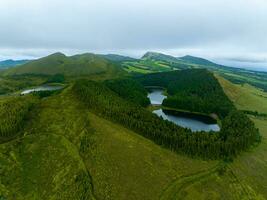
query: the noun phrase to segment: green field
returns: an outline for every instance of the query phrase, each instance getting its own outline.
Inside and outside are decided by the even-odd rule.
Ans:
[[[23,65],[11,68],[4,71],[1,73],[5,76],[23,75],[27,74],[36,75],[49,75],[62,74],[66,76],[76,76],[74,77],[81,76],[98,75],[100,74],[104,76],[107,74],[111,75],[115,75],[121,72],[120,66],[115,63],[111,62],[100,56],[93,54],[88,53],[79,55],[70,56],[66,56],[61,53],[57,53],[32,61]]]
[[[267,93],[262,91],[262,90],[252,86],[248,84],[239,85],[237,84],[232,84],[231,82],[224,79],[220,77],[218,79],[220,83],[223,87],[225,92],[228,96],[234,103],[238,109],[243,110],[257,111],[261,113],[267,113]]]
[[[219,65],[208,60],[202,58],[191,56],[185,56],[180,58],[155,52],[147,52],[141,59],[122,62],[122,66],[129,72],[140,73],[163,72],[175,70],[187,69],[198,68],[205,68],[216,73],[230,81],[234,83],[243,84],[247,83],[251,85],[262,89],[267,91],[267,72],[252,71],[244,69],[230,67]]]
[[[14,140],[0,145],[0,199],[23,199],[32,200],[47,199],[51,200],[60,199],[111,199],[118,200],[131,199],[135,200],[158,199],[164,200],[175,199],[227,199],[267,199],[267,118],[250,116],[259,129],[262,136],[261,144],[240,155],[232,161],[217,161],[194,159],[187,156],[175,153],[158,145],[134,132],[120,125],[107,120],[90,112],[75,96],[72,91],[71,85],[59,94],[40,99],[30,114],[21,135]],[[236,85],[218,76],[217,77],[226,94],[233,102],[238,109],[256,111],[267,114],[267,93],[250,85]],[[87,79],[101,80],[113,76],[107,74],[106,76],[92,75]],[[1,97],[0,101],[5,101],[7,97]],[[35,84],[41,79],[36,79]]]
[[[61,199],[68,199],[67,195],[74,195],[72,199],[79,199],[79,190],[84,191],[84,187],[77,188],[74,184],[75,178],[80,174],[84,174],[87,178],[86,171],[91,175],[95,196],[100,199],[151,199],[158,199],[166,187],[167,188],[181,176],[189,176],[196,173],[204,171],[208,171],[216,165],[218,161],[209,162],[191,159],[185,156],[178,155],[162,148],[150,141],[118,125],[98,117],[87,111],[76,100],[69,91],[65,91],[61,95],[47,98],[41,102],[38,108],[32,115],[32,119],[25,128],[24,136],[17,140],[3,145],[1,147],[0,161],[5,170],[2,174],[1,187],[0,194],[9,197],[16,194],[18,199],[22,199],[26,197],[29,199],[57,199],[64,190]],[[89,132],[93,144],[88,148],[86,154],[79,153],[80,143],[85,133],[84,128],[87,122],[89,119],[90,126],[93,131]],[[31,189],[36,187],[36,191]]]
[[[131,72],[144,73],[144,74],[148,73],[157,72],[171,71],[172,69],[172,67],[167,63],[160,61],[141,60],[140,60],[138,61],[128,61],[123,63],[122,66],[124,67],[126,71]]]
[[[172,197],[166,199],[188,199],[192,200],[197,199],[237,199],[267,199],[267,184],[266,180],[267,172],[267,119],[252,117],[251,118],[259,129],[262,136],[262,142],[259,146],[255,147],[248,151],[243,153],[239,156],[231,163],[227,164],[225,168],[222,172],[218,173],[211,170],[209,173],[203,173],[202,176],[197,176],[178,186],[171,191]],[[262,112],[267,108],[267,100],[265,97],[267,94],[258,89],[248,85],[243,86],[233,84],[222,78],[217,76],[226,93],[239,109],[246,110],[258,110]],[[246,101],[246,104],[242,103]]]

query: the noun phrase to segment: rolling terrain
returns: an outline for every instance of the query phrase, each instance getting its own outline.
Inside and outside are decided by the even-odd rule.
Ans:
[[[183,199],[256,199],[267,199],[267,187],[266,178],[267,170],[266,166],[267,162],[267,141],[266,143],[267,135],[267,118],[260,118],[251,116],[251,118],[259,129],[262,136],[262,143],[258,146],[253,148],[237,157],[234,161],[227,165],[227,167],[223,175],[213,174],[205,178],[196,181],[184,187],[180,192],[180,196],[183,195]],[[218,80],[219,80],[226,93],[239,109],[246,110],[261,110],[261,112],[266,111],[267,102],[264,96],[256,95],[259,93],[263,95],[267,95],[263,91],[247,85],[245,86],[233,84],[226,80],[218,76]],[[260,101],[263,103],[255,107],[256,102]],[[242,104],[245,100],[247,104]]]
[[[0,71],[0,95],[10,94],[25,88],[56,82],[70,82],[80,77],[84,77],[95,80],[102,80],[114,78],[122,76],[127,73],[121,67],[119,62],[112,60],[107,59],[103,56],[93,54],[89,54],[76,55],[68,57],[61,53],[56,53],[46,57],[31,61],[30,61],[25,64]],[[108,58],[113,57],[113,55],[107,55]],[[114,56],[117,60],[121,57]]]
[[[241,68],[236,68],[220,65],[205,59],[188,55],[183,57],[175,57],[155,52],[147,52],[141,59],[133,61],[127,61],[122,64],[128,72],[137,73],[143,73],[162,72],[176,70],[198,68],[205,68],[209,70],[219,74],[225,78],[235,83],[242,84],[249,83],[249,84],[267,91],[267,72],[261,72],[243,69]]]
[[[53,96],[43,100],[32,114],[31,119],[25,128],[21,137],[11,142],[1,145],[1,167],[2,165],[1,195],[11,198],[15,194],[18,199],[51,199],[55,198],[66,199],[71,195],[72,199],[80,199],[80,192],[91,185],[80,185],[79,182],[86,183],[84,179],[91,180],[87,177],[92,177],[92,183],[96,199],[126,199],[152,199],[159,198],[162,192],[159,188],[164,188],[173,180],[180,176],[206,170],[215,165],[218,161],[205,161],[195,160],[172,152],[160,147],[152,142],[121,126],[101,118],[90,112],[77,100],[70,90],[67,90],[58,96]],[[82,141],[86,138],[88,133],[89,145],[84,153],[81,147]],[[84,174],[78,182],[72,178],[80,175],[78,174]],[[150,185],[150,190],[146,189],[146,185]],[[54,179],[48,179],[48,177],[54,177]],[[187,165],[191,166],[189,171]],[[84,199],[91,199],[89,196]],[[29,158],[33,162],[28,162]],[[81,167],[76,167],[78,163]],[[20,174],[21,169],[24,174]],[[36,191],[31,189],[36,187]],[[141,155],[143,159],[139,159]]]
[[[56,53],[46,57],[24,64],[24,65],[7,70],[2,74],[6,76],[23,75],[27,74],[42,75],[49,75],[62,74],[66,76],[82,76],[86,75],[105,74],[105,73],[109,74],[119,72],[120,68],[115,64],[100,56],[93,54],[89,54],[76,55],[68,57],[61,53]]]
[[[15,67],[16,66],[25,64],[31,61],[29,60],[14,60],[10,59],[8,60],[0,61],[0,69],[6,69],[11,67]]]
[[[262,138],[261,143],[251,147],[236,157],[223,159],[205,159],[174,151],[166,145],[159,145],[150,138],[141,134],[138,128],[133,128],[117,120],[120,115],[114,111],[126,112],[128,107],[124,107],[120,110],[113,105],[132,105],[135,109],[139,107],[146,116],[150,116],[145,96],[146,92],[139,83],[129,79],[117,64],[128,62],[141,64],[138,60],[125,61],[124,58],[111,56],[110,60],[93,55],[82,55],[67,57],[61,54],[56,54],[19,67],[8,70],[0,81],[14,82],[13,90],[22,87],[46,82],[51,75],[64,74],[67,86],[62,92],[41,98],[35,95],[19,97],[7,96],[0,97],[0,109],[6,109],[3,105],[14,98],[17,106],[13,108],[20,118],[12,114],[7,121],[11,124],[17,122],[19,131],[3,127],[1,131],[10,133],[14,136],[8,142],[2,138],[0,146],[0,199],[112,199],[120,200],[129,199],[159,199],[163,200],[176,199],[234,199],[267,199],[267,184],[266,180],[267,172],[267,118],[259,115],[248,115],[260,131]],[[235,84],[224,78],[217,70],[216,77],[218,81],[219,94],[223,91],[238,110],[256,112],[263,114],[267,113],[267,93],[260,89],[248,84]],[[178,70],[176,63],[171,66],[165,63],[174,62],[173,58],[162,56],[160,61],[155,61],[154,54],[145,56],[143,63],[158,63],[148,70],[143,69],[142,73],[161,71]],[[76,77],[83,77],[87,83],[89,78],[90,91],[82,100],[77,93]],[[178,58],[189,68],[200,68],[196,65],[209,65],[206,60],[193,60],[188,56],[184,58]],[[139,117],[137,112],[130,110],[131,114],[145,122],[145,118]],[[188,84],[186,95],[193,89],[198,88]],[[180,73],[172,73],[176,82]],[[25,75],[32,71],[37,75]],[[165,76],[166,86],[170,83]],[[98,91],[98,87],[106,89]],[[123,79],[110,80],[118,77]],[[109,111],[112,116],[107,118]],[[108,91],[103,97],[103,91]],[[92,79],[99,82],[90,82]],[[7,113],[2,112],[2,117]],[[83,91],[86,89],[78,87]]]

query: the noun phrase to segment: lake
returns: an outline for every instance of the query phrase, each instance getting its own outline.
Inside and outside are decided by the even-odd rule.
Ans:
[[[148,98],[149,98],[152,105],[160,105],[162,104],[164,99],[168,97],[164,95],[163,94],[163,89],[151,88],[149,89]]]
[[[217,132],[220,131],[220,127],[216,124],[214,119],[208,116],[200,115],[191,113],[187,113],[183,112],[166,110],[158,109],[159,110],[154,110],[153,113],[160,117],[164,119],[172,122],[179,126],[190,129],[194,132],[201,131],[210,132],[208,131],[213,131]],[[148,97],[150,100],[152,105],[161,105],[163,101],[166,97],[167,96],[163,95],[163,90],[161,89],[149,89],[149,92]]]
[[[63,86],[39,86],[34,88],[28,89],[27,89],[21,92],[21,95],[24,95],[29,94],[34,92],[45,91],[52,91],[59,90],[63,88]]]

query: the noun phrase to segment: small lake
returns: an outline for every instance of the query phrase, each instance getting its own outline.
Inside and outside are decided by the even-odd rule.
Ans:
[[[171,111],[159,109],[158,110],[154,110],[153,113],[160,117],[164,119],[172,122],[179,126],[190,129],[194,132],[201,131],[210,132],[208,131],[213,131],[217,132],[220,131],[220,126],[219,128],[218,124],[214,123],[215,120],[208,116],[204,116],[196,114],[193,114],[175,111]],[[163,90],[161,89],[149,89],[149,92],[148,97],[150,100],[152,105],[161,105],[163,101],[166,97],[167,96],[163,95]]]
[[[34,88],[28,89],[27,89],[21,92],[21,95],[24,95],[29,94],[34,92],[45,91],[52,91],[59,90],[63,88],[63,86],[39,86]]]
[[[168,114],[161,109],[157,109],[159,110],[154,110],[153,113],[154,113],[160,117],[161,117],[166,120],[170,121],[182,127],[191,129],[194,132],[201,131],[210,132],[208,131],[213,131],[217,132],[220,131],[220,127],[216,124],[208,124],[199,120],[192,118],[180,116],[176,116],[174,115]]]
[[[163,91],[164,90],[155,88],[151,88],[149,89],[148,98],[149,98],[152,105],[160,105],[162,104],[164,99],[168,97],[164,95],[163,96]]]

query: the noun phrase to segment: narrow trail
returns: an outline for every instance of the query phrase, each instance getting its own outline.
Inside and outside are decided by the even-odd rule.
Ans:
[[[160,200],[170,200],[179,199],[179,192],[184,188],[196,182],[197,181],[207,177],[217,172],[218,170],[219,169],[225,166],[225,163],[223,162],[219,162],[218,164],[213,167],[206,170],[205,170],[188,175],[178,177],[175,181],[171,183],[165,188],[160,197]]]
[[[228,174],[226,175],[229,179],[233,183],[237,186],[236,187],[232,187],[233,191],[233,198],[236,199],[240,199],[240,198],[249,200],[258,199],[258,198],[254,190],[246,185],[247,184],[242,183],[236,175],[231,167],[222,161],[218,163],[218,164],[211,168],[192,174],[178,177],[175,181],[169,184],[162,193],[160,197],[160,200],[175,200],[184,199],[184,196],[182,196],[182,190],[189,187],[191,185],[210,177],[212,175],[218,172],[218,170],[224,168],[222,167],[227,167]]]

